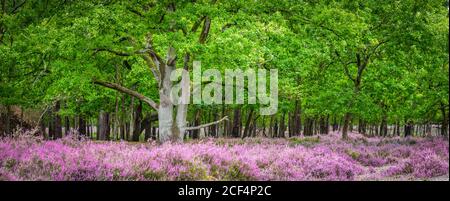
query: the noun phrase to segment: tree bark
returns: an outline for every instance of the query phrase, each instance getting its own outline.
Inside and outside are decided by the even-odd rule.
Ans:
[[[58,113],[60,109],[60,101],[56,101],[55,106],[55,110],[54,108],[55,114],[54,119],[55,133],[54,135],[55,139],[62,138],[62,131],[61,118],[59,114]]]
[[[161,63],[158,65],[160,69],[161,75],[161,81],[159,89],[160,104],[158,113],[159,131],[159,138],[160,142],[165,142],[173,140],[177,140],[178,141],[180,133],[173,123],[174,119],[173,118],[173,104],[170,99],[170,95],[172,87],[172,81],[170,80],[170,76],[171,72],[175,69],[175,65],[176,55],[174,47],[169,47],[167,55],[167,64]]]
[[[448,115],[450,115],[446,112],[446,108],[445,105],[441,103],[441,107],[440,110],[441,108],[442,118],[441,129],[440,134],[443,136],[448,137],[448,128],[449,122]]]
[[[53,138],[54,140],[54,131],[55,133],[54,124],[54,116],[53,112],[54,108],[52,108],[49,110],[48,117],[49,115],[48,126],[48,139],[52,140]]]
[[[404,128],[404,137],[407,137],[412,135],[413,133],[413,126],[411,121],[407,121]]]
[[[107,140],[107,136],[109,136],[110,129],[109,124],[109,113],[108,113],[104,111],[100,111],[99,118],[99,126],[97,138],[99,140]]]
[[[242,138],[243,138],[247,137],[250,129],[250,125],[253,117],[253,113],[254,109],[252,108],[251,107],[248,113],[247,120],[245,125],[244,132],[242,136]]]
[[[239,107],[237,107],[236,109],[235,107],[234,114],[233,123],[232,136],[235,137],[240,137],[241,131],[240,123],[241,121],[241,111]]]
[[[65,129],[65,135],[68,135],[70,130],[70,120],[68,116],[66,116],[65,119],[65,127],[64,125]]]
[[[79,119],[78,123],[79,121],[78,130],[79,134],[82,135],[86,136],[86,123],[82,115],[81,116],[80,114],[78,119]]]
[[[286,112],[284,112],[283,111],[282,116],[280,120],[279,134],[278,137],[285,137],[285,132],[286,128],[285,123],[285,116]]]
[[[141,133],[142,130],[141,129],[142,110],[142,101],[139,101],[139,103],[136,110],[134,112],[134,122],[133,120],[134,125],[134,129],[132,135],[132,140],[135,141],[139,141],[139,137]]]

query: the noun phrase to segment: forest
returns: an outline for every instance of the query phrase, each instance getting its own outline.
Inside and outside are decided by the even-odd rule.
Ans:
[[[449,0],[416,1],[412,0],[183,0],[0,0],[0,180],[393,180],[449,180]],[[231,82],[231,93],[244,92],[240,102],[227,102],[222,95],[216,100],[195,100],[195,94],[203,97],[220,94],[230,95],[227,80],[211,79],[223,76],[230,70],[236,71],[236,82]],[[248,72],[258,72],[258,93],[268,90],[269,99],[251,97],[254,87]],[[181,96],[190,103],[175,104],[170,98],[174,87],[182,89]],[[270,114],[263,113],[269,104],[276,104],[276,111]],[[196,77],[196,66],[201,64],[202,77]],[[204,76],[206,71],[218,73]],[[247,78],[239,83],[238,76]],[[175,78],[173,72],[183,72]]]

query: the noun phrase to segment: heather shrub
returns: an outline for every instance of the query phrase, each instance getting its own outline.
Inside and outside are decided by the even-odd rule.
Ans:
[[[448,141],[443,138],[414,138],[415,144],[406,143],[409,139],[366,138],[350,132],[350,141],[342,141],[337,133],[315,137],[309,137],[282,139],[255,138],[237,139],[215,139],[193,140],[188,143],[167,143],[160,145],[153,142],[140,143],[92,141],[74,133],[58,140],[47,141],[35,136],[30,132],[23,131],[12,136],[0,139],[0,180],[157,180],[348,180],[382,180],[388,177],[396,179],[427,179],[448,174]]]
[[[413,168],[413,173],[415,177],[422,178],[426,178],[444,175],[444,174],[448,173],[449,163],[448,165],[448,160],[444,160],[433,151],[429,149],[425,149],[425,150],[420,151],[413,154],[410,160]]]

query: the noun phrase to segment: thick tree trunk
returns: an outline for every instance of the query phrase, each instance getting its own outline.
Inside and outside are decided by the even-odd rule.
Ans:
[[[84,118],[82,118],[84,117],[80,115],[78,119],[79,124],[78,127],[78,131],[80,135],[82,135],[86,136],[86,123]]]
[[[413,126],[411,121],[407,121],[404,128],[404,137],[407,137],[412,135],[413,133]]]
[[[344,122],[342,130],[342,138],[344,139],[348,139],[348,130],[349,124],[351,117],[351,115],[348,111],[345,115],[344,120]]]
[[[180,140],[179,136],[180,134],[178,128],[173,128],[177,126],[172,123],[174,122],[173,115],[173,104],[170,99],[170,95],[172,87],[172,81],[170,80],[170,76],[173,70],[175,70],[175,65],[176,55],[174,47],[170,47],[167,54],[167,64],[160,63],[158,64],[161,74],[161,81],[159,91],[160,102],[158,115],[159,129],[159,138],[160,142],[165,142],[173,140]]]
[[[190,83],[189,72],[188,74],[189,68],[190,55],[191,54],[187,53],[184,56],[184,65],[183,67],[184,71],[182,72],[180,84],[181,94],[180,101],[177,106],[176,123],[176,127],[174,130],[175,134],[174,139],[175,137],[177,141],[183,141],[184,137],[186,133],[187,119],[188,104],[190,96]]]
[[[102,111],[101,111],[99,115],[99,125],[97,139],[100,140],[107,140],[108,137],[110,132],[109,119],[109,113]]]

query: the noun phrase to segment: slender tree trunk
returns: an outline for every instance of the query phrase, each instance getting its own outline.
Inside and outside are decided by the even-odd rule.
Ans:
[[[48,114],[49,118],[48,123],[48,139],[52,140],[53,139],[54,139],[55,130],[54,125],[54,118],[53,109],[54,108],[50,109]]]
[[[234,114],[233,123],[232,136],[235,137],[240,137],[241,131],[240,132],[241,128],[240,126],[241,118],[241,110],[238,106],[236,109],[235,107]]]
[[[119,133],[119,102],[118,93],[115,98],[115,103],[114,120],[113,135],[113,139],[116,140],[120,138]]]
[[[388,136],[387,135],[387,128],[388,130],[387,123],[387,111],[385,110],[384,109],[382,119],[380,127],[380,135],[384,137]]]
[[[61,118],[59,114],[58,113],[60,109],[60,101],[56,101],[55,108],[54,107],[55,114],[54,119],[55,133],[54,135],[55,139],[60,138],[62,138],[62,131]]]
[[[282,116],[280,120],[279,134],[278,137],[285,137],[285,129],[286,131],[285,118],[286,112],[284,112],[283,111]]]
[[[151,138],[153,134],[152,133],[152,125],[151,114],[150,114],[146,116],[142,122],[142,126],[145,131],[144,132],[144,140],[146,141]]]
[[[264,115],[262,119],[262,134],[265,138],[266,136],[266,116]]]
[[[134,133],[135,127],[135,117],[134,100],[135,100],[133,96],[131,96],[131,101],[129,109],[130,122],[129,123],[129,132],[126,133],[127,137],[125,138],[130,141],[134,139],[132,139]]]
[[[194,120],[194,124],[192,125],[196,126],[199,126],[201,123],[201,111],[203,111],[199,108],[197,108],[195,113]],[[198,134],[200,134],[200,130],[193,130],[192,133],[192,138],[194,139],[198,139],[200,135]]]
[[[269,137],[273,137],[273,135],[274,121],[275,115],[271,115],[269,124],[268,131],[269,132],[268,135]]]
[[[125,103],[125,95],[124,93],[121,97],[121,107],[122,111],[121,118],[120,117],[121,121],[120,138],[124,140],[127,140],[126,135],[127,131],[126,130],[126,125],[125,116],[126,112]],[[100,130],[97,130],[97,136],[99,131]]]
[[[250,108],[250,111],[248,113],[247,120],[245,125],[244,132],[242,136],[242,138],[244,138],[248,136],[249,132],[250,128],[251,130],[250,126],[253,116],[253,110],[254,112],[253,108]]]
[[[295,102],[294,116],[293,123],[293,135],[296,136],[300,135],[301,129],[301,118],[300,114],[301,110],[301,102],[297,99]]]
[[[40,125],[40,131],[42,132],[42,136],[45,138],[47,136],[46,133],[46,127],[44,121],[41,121],[39,127]]]
[[[336,115],[334,115],[333,120],[334,118],[333,123],[333,131],[337,131],[338,129],[338,124]]]
[[[5,124],[5,133],[6,135],[10,135],[12,131],[11,130],[11,118],[12,114],[11,107],[12,106],[8,105],[6,107],[7,113],[6,111]]]
[[[131,122],[134,124],[134,129],[132,135],[132,141],[139,141],[139,137],[141,133],[141,127],[142,111],[142,101],[139,101],[139,103],[136,110],[134,111],[134,115],[133,120],[135,121]]]
[[[448,129],[449,121],[448,116],[450,115],[446,112],[445,105],[441,103],[441,108],[442,118],[441,129],[440,134],[443,136],[448,137]]]
[[[399,121],[396,121],[394,127],[395,125],[394,130],[394,136],[399,136],[400,134],[400,128]]]
[[[70,130],[70,120],[68,116],[65,116],[64,120],[65,118],[65,127],[64,125],[65,129],[65,135],[68,135]]]
[[[279,117],[275,116],[275,120],[273,130],[273,136],[271,137],[277,137],[278,135],[278,118]]]
[[[289,137],[293,136],[293,128],[294,114],[290,112],[288,114],[288,135]]]

